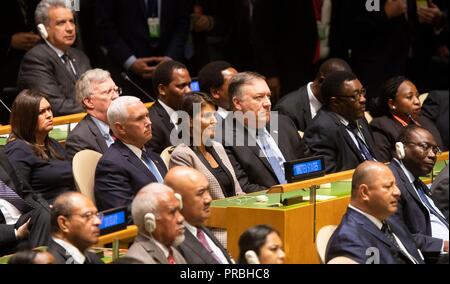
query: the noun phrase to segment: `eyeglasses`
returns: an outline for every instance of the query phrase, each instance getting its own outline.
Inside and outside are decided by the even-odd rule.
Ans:
[[[405,144],[409,144],[414,145],[418,147],[425,153],[429,153],[430,150],[432,150],[434,154],[438,156],[438,155],[442,154],[442,153],[441,149],[437,146],[433,145],[430,144],[425,142],[421,143],[408,142]]]
[[[348,95],[338,96],[335,98],[348,98],[353,101],[359,101],[362,95],[363,96],[365,97],[366,93],[366,89],[362,88],[362,89],[354,91],[354,95]]]
[[[101,92],[100,94],[104,95],[109,96],[111,97],[112,95],[117,94],[118,96],[122,95],[122,89],[119,87],[114,87],[116,88],[112,88],[106,91]]]
[[[89,222],[90,221],[92,221],[94,217],[96,217],[101,221],[103,218],[103,213],[99,212],[93,213],[95,212],[89,211],[88,212],[81,214],[71,214],[65,217],[75,216],[79,216],[85,220]]]

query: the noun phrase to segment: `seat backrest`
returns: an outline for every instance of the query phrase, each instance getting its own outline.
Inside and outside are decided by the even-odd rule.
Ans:
[[[316,242],[316,247],[321,263],[325,263],[325,256],[328,243],[329,240],[332,235],[338,226],[334,225],[328,225],[323,227],[319,230],[319,231],[317,235]]]
[[[161,158],[164,162],[168,170],[169,167],[169,164],[171,156],[175,148],[175,146],[170,146],[163,150],[163,151],[160,155]]]
[[[88,197],[95,203],[94,191],[95,173],[97,164],[99,160],[103,155],[93,150],[83,150],[75,154],[72,164],[73,169],[73,173],[77,190],[83,194]]]

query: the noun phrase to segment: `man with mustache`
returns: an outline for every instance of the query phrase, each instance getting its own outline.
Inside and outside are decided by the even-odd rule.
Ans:
[[[185,228],[183,224],[184,218],[180,212],[181,208],[181,200],[176,195],[172,189],[164,185],[153,183],[142,188],[136,196],[132,204],[132,211],[133,219],[138,228],[138,235],[127,253],[127,257],[134,259],[143,264],[186,264],[185,260],[175,247],[184,241],[184,234]]]
[[[361,163],[367,160],[377,161],[378,157],[375,146],[372,133],[364,116],[366,103],[365,90],[355,74],[345,71],[339,71],[331,74],[326,78],[321,87],[321,91],[323,106],[305,132],[304,140],[312,155],[323,155],[325,159],[325,167],[327,173],[339,172],[355,168]]]
[[[49,245],[49,251],[54,256],[56,264],[101,264],[103,263],[97,255],[88,251],[88,248],[97,243],[100,232],[101,216],[93,203],[90,199],[78,192],[67,192],[57,197],[54,202],[51,212],[52,238]]]
[[[415,126],[408,126],[400,135],[397,140],[395,157],[389,166],[393,172],[396,178],[398,186],[401,192],[398,209],[395,218],[403,221],[413,235],[419,248],[426,254],[427,262],[441,261],[439,254],[442,252],[448,252],[449,236],[448,221],[435,204],[431,197],[431,190],[418,178],[427,175],[432,171],[440,152],[435,139],[428,130]],[[448,262],[448,253],[446,262]]]
[[[83,112],[83,108],[76,102],[75,95],[75,84],[77,80],[83,73],[91,68],[88,57],[81,51],[71,47],[75,43],[76,37],[76,26],[73,13],[70,9],[66,7],[65,1],[61,0],[42,0],[38,5],[35,12],[35,19],[43,41],[38,44],[32,49],[26,53],[21,64],[18,79],[18,85],[20,89],[32,89],[40,91],[48,96],[55,116],[59,116],[76,113]]]
[[[358,166],[353,175],[351,201],[346,213],[341,222],[329,241],[326,254],[326,263],[342,263],[343,257],[360,264],[423,264],[423,259],[412,237],[403,223],[387,219],[397,211],[398,201],[400,197],[400,192],[394,176],[388,167],[381,163],[371,161],[367,161]]]
[[[171,187],[176,192],[182,196],[183,206],[181,212],[185,219],[185,240],[178,248],[189,264],[231,264],[231,260],[225,249],[212,233],[204,226],[204,222],[211,216],[210,206],[212,198],[209,192],[209,183],[205,176],[195,169],[187,167],[174,167],[167,174],[165,180],[165,184]]]

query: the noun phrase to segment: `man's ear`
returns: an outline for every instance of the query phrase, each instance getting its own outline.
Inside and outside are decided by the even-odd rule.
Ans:
[[[68,228],[70,227],[68,223],[69,223],[69,220],[64,216],[61,215],[57,217],[57,220],[58,226],[61,232],[68,233],[69,233],[70,229]]]
[[[212,95],[212,96],[215,100],[219,100],[220,98],[220,90],[213,88],[212,89],[211,87],[210,92]]]
[[[233,97],[232,101],[232,105],[234,109],[238,111],[242,111],[241,101],[236,97]]]
[[[359,194],[362,200],[367,202],[370,199],[369,188],[366,184],[361,184],[358,189]]]
[[[83,98],[82,102],[86,107],[88,109],[94,109],[94,105],[92,101],[92,97],[91,96],[87,96]]]
[[[115,130],[117,131],[119,135],[124,136],[125,136],[126,132],[126,127],[119,122],[117,122],[113,125],[115,126]]]
[[[158,92],[160,97],[165,97],[166,95],[166,86],[162,85],[164,84],[159,84],[157,88]]]

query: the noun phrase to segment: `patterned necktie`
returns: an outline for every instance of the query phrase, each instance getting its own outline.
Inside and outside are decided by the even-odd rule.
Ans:
[[[274,150],[272,148],[268,140],[267,134],[263,132],[257,136],[259,140],[263,149],[265,156],[266,157],[280,184],[285,184],[287,183],[284,170],[281,165],[282,158],[278,156]]]
[[[66,53],[64,53],[61,57],[64,62],[65,67],[68,72],[76,79],[78,79],[76,74],[73,69],[71,64],[71,60],[68,54]]]
[[[382,226],[381,230],[385,236],[390,242],[390,243],[394,245],[396,249],[413,262],[413,263],[418,264],[418,261],[411,255],[407,256],[409,255],[403,250],[402,250],[393,233],[388,223],[387,222],[383,222],[383,226]],[[410,258],[411,256],[411,260]]]
[[[1,180],[0,181],[0,198],[5,200],[13,205],[23,214],[33,209],[34,208],[23,199],[7,185]]]
[[[360,137],[357,123],[354,121],[350,121],[348,125],[348,129],[354,134],[356,140],[360,151],[362,155],[365,160],[369,160],[376,161],[370,150],[364,140]]]
[[[169,264],[174,265],[172,264],[176,264],[173,254],[173,252],[172,248],[169,248],[169,254],[167,258]]]
[[[222,263],[218,257],[211,248],[208,243],[206,239],[206,237],[204,233],[201,228],[197,228],[197,237],[200,242],[203,246],[211,255],[220,265]]]
[[[157,180],[161,185],[164,181],[163,180],[163,178],[160,173],[153,161],[150,160],[147,156],[144,150],[142,152],[141,158],[147,166],[150,171]]]
[[[419,197],[423,204],[426,206],[430,213],[437,217],[447,228],[449,227],[449,223],[448,222],[439,211],[438,213],[435,208],[432,205],[427,197],[427,193],[429,190],[427,186],[421,181],[417,178],[414,182],[414,186],[416,187]]]

